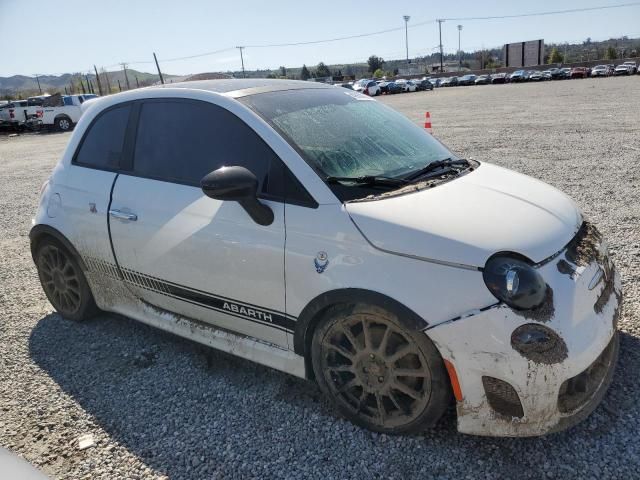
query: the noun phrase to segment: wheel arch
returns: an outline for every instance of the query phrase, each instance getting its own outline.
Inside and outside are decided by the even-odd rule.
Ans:
[[[31,254],[35,263],[37,249],[40,242],[46,238],[52,238],[57,241],[74,256],[80,266],[81,270],[85,272],[88,270],[82,258],[75,247],[73,245],[60,231],[49,225],[43,224],[37,224],[29,232]]]
[[[54,126],[56,126],[59,120],[63,119],[67,119],[69,121],[70,125],[71,126],[75,125],[70,116],[64,113],[62,113],[55,116],[53,122]]]
[[[325,292],[317,296],[307,304],[298,317],[294,333],[294,352],[304,357],[305,361],[306,377],[310,379],[313,378],[313,369],[311,363],[311,341],[316,328],[332,308],[343,305],[352,305],[358,303],[363,303],[380,307],[396,315],[399,321],[407,328],[411,330],[423,330],[428,326],[428,322],[406,306],[394,299],[384,294],[370,290],[355,288],[345,288]]]

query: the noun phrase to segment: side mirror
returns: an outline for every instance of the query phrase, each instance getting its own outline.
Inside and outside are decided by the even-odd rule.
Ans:
[[[254,174],[244,167],[236,166],[222,167],[206,175],[201,181],[201,187],[203,191],[208,197],[219,200],[228,201],[237,201],[247,212],[256,223],[266,226],[273,223],[274,217],[273,211],[266,205],[260,203],[257,197],[258,180]]]

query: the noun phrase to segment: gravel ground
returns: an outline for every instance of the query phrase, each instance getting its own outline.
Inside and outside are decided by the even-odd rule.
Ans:
[[[69,134],[0,136],[0,309],[0,445],[19,453],[54,478],[130,478],[438,478],[640,478],[640,413],[638,373],[640,369],[640,162],[640,76],[630,78],[593,79],[535,84],[451,88],[380,99],[420,123],[430,110],[436,136],[464,156],[497,163],[544,180],[570,194],[607,236],[616,263],[623,276],[626,306],[619,327],[622,332],[621,359],[614,382],[602,405],[583,423],[567,432],[536,439],[495,439],[466,436],[456,433],[454,413],[446,415],[435,430],[413,437],[391,437],[364,431],[335,416],[313,384],[205,348],[112,314],[79,325],[63,319],[53,312],[40,288],[28,248],[29,221],[36,207],[39,188],[64,148]],[[96,445],[83,451],[77,448],[77,439],[84,434],[92,434]]]

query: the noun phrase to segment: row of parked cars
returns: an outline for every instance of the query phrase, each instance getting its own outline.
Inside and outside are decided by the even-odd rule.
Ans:
[[[436,78],[426,76],[421,79],[405,80],[407,79],[387,80],[364,79],[354,82],[340,84],[342,86],[372,96],[429,90],[434,88],[469,85],[478,85],[544,81],[551,80],[628,75],[633,75],[639,73],[638,66],[634,61],[627,61],[616,66],[612,64],[598,65],[592,68],[584,67],[578,67],[550,68],[544,71],[536,70],[518,70],[511,73],[501,73],[480,75],[468,74],[461,76],[453,76]]]
[[[29,128],[34,129],[43,127],[66,131],[71,130],[78,121],[82,113],[81,106],[84,102],[98,97],[94,94],[65,95],[55,94],[30,97],[25,100],[16,100],[0,105],[0,127],[7,127],[15,129]]]
[[[638,66],[634,61],[628,61],[618,65],[598,65],[592,68],[584,67],[578,67],[550,68],[544,71],[534,70],[518,70],[509,74],[505,73],[490,74],[484,75],[467,74],[463,76],[455,76],[439,78],[428,78],[437,87],[445,87],[463,85],[473,85],[523,82],[567,79],[627,75],[633,75],[639,73]]]
[[[364,79],[354,82],[341,84],[341,86],[371,96],[375,96],[385,94],[392,94],[421,91],[433,90],[434,86],[427,77],[420,80],[397,79],[392,81],[384,79],[380,80]]]

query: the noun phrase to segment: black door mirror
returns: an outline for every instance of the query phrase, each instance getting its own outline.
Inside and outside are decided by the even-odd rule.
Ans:
[[[269,225],[273,223],[274,217],[273,211],[266,205],[260,203],[257,197],[258,180],[254,174],[244,167],[239,166],[221,167],[220,168],[206,175],[201,181],[201,187],[204,193],[211,198],[226,201],[237,201],[247,212],[255,222],[261,225]]]

